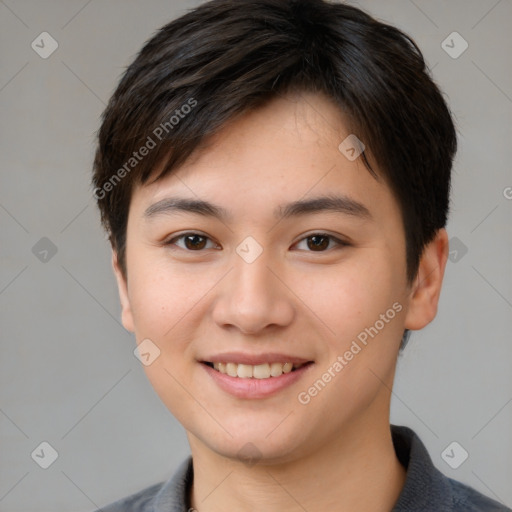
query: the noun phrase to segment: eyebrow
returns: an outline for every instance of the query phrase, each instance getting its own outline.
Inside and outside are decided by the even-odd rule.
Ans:
[[[338,196],[329,195],[300,200],[278,206],[273,213],[275,218],[282,220],[292,217],[323,212],[335,212],[368,220],[373,219],[369,209],[361,203],[344,195]],[[233,218],[232,214],[224,208],[204,200],[178,197],[167,197],[151,205],[145,210],[143,217],[147,220],[163,215],[171,215],[177,213],[192,213],[207,217],[212,217],[226,222]]]

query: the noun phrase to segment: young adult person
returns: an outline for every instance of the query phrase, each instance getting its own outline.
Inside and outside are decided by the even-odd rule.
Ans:
[[[424,328],[436,315],[448,252],[447,222],[452,161],[456,150],[456,133],[449,109],[426,67],[422,54],[409,36],[352,6],[320,0],[210,0],[163,27],[148,41],[124,74],[104,113],[94,166],[94,193],[113,248],[113,266],[119,287],[123,326],[135,334],[144,368],[157,394],[186,430],[192,454],[167,482],[159,483],[106,506],[103,511],[318,511],[359,512],[436,511],[500,511],[506,507],[437,471],[419,437],[408,427],[389,425],[389,408],[397,357],[410,331]]]

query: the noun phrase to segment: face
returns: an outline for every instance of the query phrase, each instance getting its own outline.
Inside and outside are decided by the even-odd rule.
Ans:
[[[120,289],[124,326],[135,334],[138,341],[157,358],[144,368],[159,397],[186,429],[192,444],[235,458],[252,443],[262,460],[290,460],[324,448],[355,426],[388,420],[388,399],[403,328],[419,328],[430,321],[433,310],[413,303],[417,294],[406,282],[405,240],[400,209],[384,179],[374,180],[359,158],[349,159],[337,147],[350,134],[339,111],[323,95],[307,94],[280,98],[230,123],[212,139],[210,144],[172,175],[134,191],[129,212],[126,253],[128,282],[121,277],[114,255],[114,265]],[[194,207],[189,201],[210,203]]]

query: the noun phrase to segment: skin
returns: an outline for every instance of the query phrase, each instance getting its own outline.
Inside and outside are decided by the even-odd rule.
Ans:
[[[337,148],[350,133],[340,111],[319,93],[281,97],[225,125],[202,150],[170,176],[150,185],[137,188],[132,195],[127,231],[127,280],[123,277],[113,251],[113,265],[119,288],[124,327],[134,333],[138,344],[147,337],[160,348],[160,356],[144,370],[162,401],[185,428],[193,456],[194,482],[190,497],[192,506],[200,512],[227,510],[274,511],[391,511],[405,482],[405,471],[396,458],[389,427],[390,398],[399,346],[404,329],[419,330],[435,318],[448,252],[448,235],[442,228],[424,251],[416,279],[410,284],[406,280],[405,238],[399,206],[383,178],[376,182],[359,158],[350,162]],[[296,355],[315,362],[298,381],[268,398],[238,399],[218,388],[199,361],[210,355],[230,350],[258,354],[270,351]],[[276,205],[332,193],[343,194],[364,204],[371,214],[371,220],[334,212],[318,212],[278,221],[272,216]],[[296,399],[329,369],[364,329],[372,325],[397,301],[403,309],[305,406]],[[190,213],[174,213],[144,219],[144,210],[162,198],[175,195],[206,200],[225,207],[233,216],[225,221]],[[256,239],[264,251],[253,263],[246,263],[235,250],[248,235]],[[163,243],[192,230],[208,237],[200,250],[187,248],[183,238],[167,246]],[[316,249],[306,238],[320,231],[350,244],[338,246],[332,238],[327,248]],[[246,464],[238,454],[247,442],[257,447],[257,464]]]

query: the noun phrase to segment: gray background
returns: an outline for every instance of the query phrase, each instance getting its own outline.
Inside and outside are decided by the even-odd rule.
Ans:
[[[110,248],[101,230],[89,183],[94,141],[100,115],[125,66],[157,28],[199,3],[190,1],[0,0],[1,75],[0,194],[1,259],[0,282],[1,360],[0,377],[0,510],[11,512],[89,510],[169,477],[188,452],[184,431],[158,399],[133,353],[135,339],[121,327],[117,292],[110,264]],[[511,0],[393,1],[366,0],[357,4],[411,34],[423,51],[437,81],[444,90],[456,118],[461,139],[454,172],[452,211],[448,227],[453,252],[448,265],[437,319],[421,332],[414,332],[404,355],[400,357],[392,405],[391,422],[413,427],[427,446],[435,464],[445,473],[512,507],[512,384],[511,380],[512,242],[510,223],[512,208],[512,149]],[[453,440],[469,451],[469,458],[457,469],[450,468],[440,455]],[[48,59],[42,59],[30,46],[42,31],[48,31],[60,46]],[[43,440],[59,452],[56,461],[45,471],[30,456]],[[455,60],[440,45],[455,30],[470,44],[467,50]],[[44,254],[32,249],[43,236],[51,240],[58,252]]]

